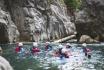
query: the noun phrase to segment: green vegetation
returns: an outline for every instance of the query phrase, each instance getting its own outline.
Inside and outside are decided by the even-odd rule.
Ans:
[[[75,10],[80,8],[82,1],[80,0],[64,0],[66,5],[68,6],[66,7],[70,7],[70,8]]]

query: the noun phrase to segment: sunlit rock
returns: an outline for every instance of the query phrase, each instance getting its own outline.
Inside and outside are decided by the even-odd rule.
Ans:
[[[75,25],[70,20],[70,18],[66,12],[66,7],[63,0],[17,0],[19,1],[15,0],[5,0],[5,2],[6,6],[10,13],[15,24],[17,28],[20,33],[19,39],[21,40],[19,41],[32,41],[47,40],[58,39],[69,35],[74,34],[75,31],[76,33]]]
[[[6,59],[1,56],[0,57],[0,70],[13,70],[13,69],[10,64]]]
[[[80,43],[88,43],[99,42],[95,40],[90,37],[91,36],[86,35],[82,35],[79,40]]]
[[[0,0],[0,43],[5,43],[12,42],[16,41],[19,34],[19,33],[16,26],[14,24],[9,13],[10,12],[7,12],[4,4],[4,0]]]

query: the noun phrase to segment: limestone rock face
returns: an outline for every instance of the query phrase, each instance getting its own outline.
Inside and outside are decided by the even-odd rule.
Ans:
[[[104,41],[104,0],[81,0],[83,1],[82,10],[81,10],[77,12],[76,13],[76,21],[75,19],[76,25],[76,29],[78,33],[79,38],[81,35],[88,35],[94,38],[99,36],[100,37],[100,41]]]
[[[15,25],[11,19],[11,17],[9,13],[10,12],[7,12],[4,4],[4,0],[0,0],[0,43],[3,43],[12,42],[16,40],[19,34],[19,33],[16,26]]]
[[[5,1],[6,9],[9,11],[13,21],[15,24],[20,34],[19,38],[21,42],[22,41],[37,41],[47,39],[51,40],[52,39],[58,39],[69,35],[74,34],[75,31],[76,33],[75,24],[70,21],[70,17],[67,15],[66,11],[66,7],[63,0],[3,0]]]
[[[0,56],[0,70],[13,70],[12,66],[10,64],[4,57]]]

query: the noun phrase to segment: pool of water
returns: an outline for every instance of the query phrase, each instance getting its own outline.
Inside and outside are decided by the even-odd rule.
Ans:
[[[4,44],[6,45],[1,45],[4,51],[3,56],[9,61],[12,66],[13,66],[14,70],[59,70],[59,66],[64,65],[64,64],[57,63],[57,62],[51,59],[53,57],[49,55],[47,57],[46,54],[44,50],[44,44],[40,44],[39,46],[42,50],[40,51],[42,51],[38,56],[34,56],[28,55],[22,58],[18,57],[18,56],[15,52],[14,50],[16,45],[14,44],[9,45],[11,44]],[[92,50],[92,57],[91,59],[87,59],[86,56],[84,60],[83,58],[83,65],[79,67],[74,69],[75,70],[104,70],[104,45],[96,44],[88,44],[87,47],[90,47]],[[32,48],[32,44],[24,44],[24,46],[28,51],[31,46]],[[73,48],[74,46],[76,51],[78,48],[76,47],[81,47],[81,45],[79,44],[71,44]],[[52,44],[52,45],[56,50],[56,47],[59,45],[57,44]]]

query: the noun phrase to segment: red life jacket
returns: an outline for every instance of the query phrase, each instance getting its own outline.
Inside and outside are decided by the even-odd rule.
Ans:
[[[37,48],[32,48],[32,51],[33,53],[40,52],[40,49],[36,47]]]
[[[16,47],[15,50],[16,53],[20,52],[20,47]]]

